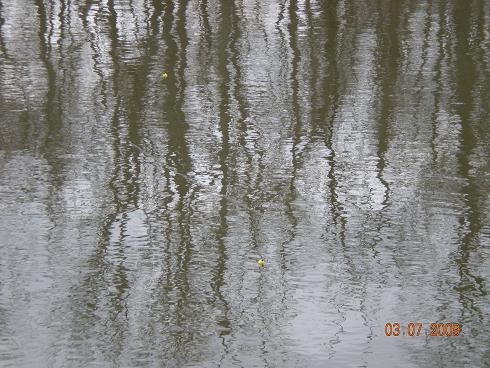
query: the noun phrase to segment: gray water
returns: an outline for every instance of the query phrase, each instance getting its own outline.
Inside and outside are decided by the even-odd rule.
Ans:
[[[490,199],[490,1],[210,0],[173,1],[167,0],[0,0],[0,367],[490,367]],[[430,336],[430,323],[459,323],[462,330],[458,336]],[[405,335],[385,336],[385,324],[399,322]],[[421,336],[407,336],[408,322],[422,322]],[[267,263],[262,269],[256,262],[261,255]]]

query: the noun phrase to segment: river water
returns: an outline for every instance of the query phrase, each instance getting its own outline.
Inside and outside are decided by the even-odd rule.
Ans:
[[[490,84],[490,1],[212,0],[0,0],[0,367],[490,367]],[[431,336],[431,322],[462,326],[458,336]],[[401,324],[400,336],[386,336],[386,323]],[[422,323],[420,335],[408,336],[409,322]],[[265,268],[256,264],[259,257],[265,258]]]

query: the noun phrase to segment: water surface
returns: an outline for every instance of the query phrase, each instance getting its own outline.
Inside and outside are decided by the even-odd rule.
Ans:
[[[487,1],[211,0],[172,1],[168,0],[0,0],[0,366],[9,367],[490,367],[490,198],[490,5]],[[385,323],[424,322],[421,336],[385,336]],[[458,337],[427,337],[430,322],[459,322],[464,330]],[[265,269],[255,263],[261,255],[267,260]]]

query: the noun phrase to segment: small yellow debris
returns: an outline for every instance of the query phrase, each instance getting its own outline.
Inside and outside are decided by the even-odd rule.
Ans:
[[[260,258],[257,262],[260,267],[264,267],[265,265],[265,260],[262,258]]]
[[[164,72],[162,75],[163,80],[164,79],[167,79],[168,78],[168,74]]]

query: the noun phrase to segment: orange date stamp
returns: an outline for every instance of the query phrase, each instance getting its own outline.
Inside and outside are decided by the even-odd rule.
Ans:
[[[444,336],[448,337],[455,336],[459,336],[462,332],[462,326],[458,323],[454,322],[444,323],[440,322],[436,323],[429,323],[411,322],[404,324],[396,322],[386,322],[384,331],[386,336],[436,336],[440,337]]]

